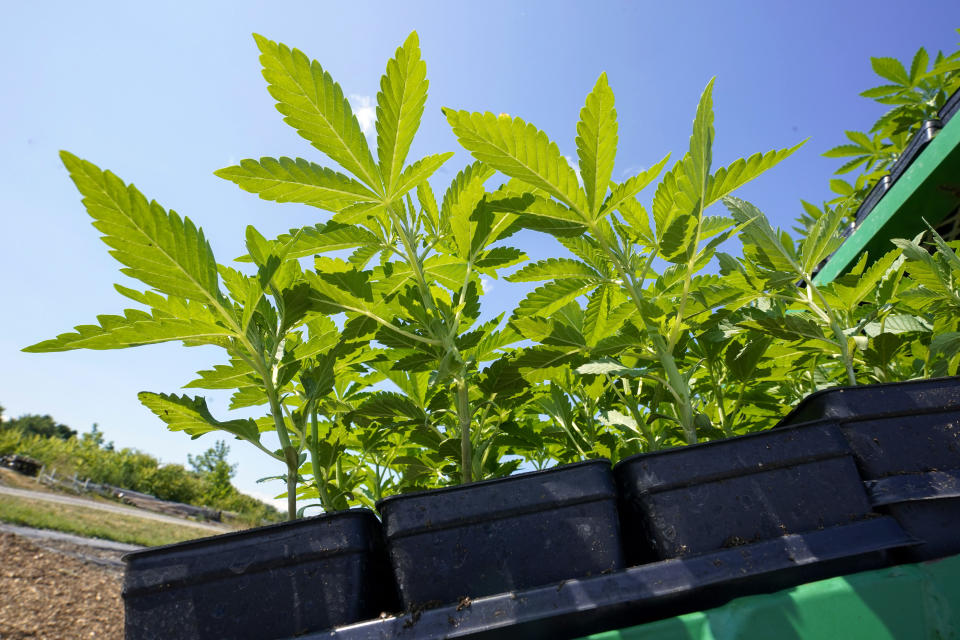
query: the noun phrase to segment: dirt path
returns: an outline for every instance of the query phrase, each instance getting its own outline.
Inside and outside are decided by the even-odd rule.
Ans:
[[[0,494],[8,495],[33,500],[38,500],[78,506],[90,509],[94,509],[179,525],[192,527],[207,531],[218,533],[228,532],[234,530],[228,526],[202,523],[166,515],[154,513],[133,507],[112,504],[59,494],[12,488],[0,485]],[[6,640],[6,636],[0,635],[1,639]]]
[[[86,562],[122,570],[124,565],[121,559],[124,554],[146,548],[141,546],[96,538],[88,538],[64,532],[0,523],[0,534],[4,533],[13,534],[26,539],[38,547],[63,554]],[[0,631],[0,640],[4,637]]]
[[[0,637],[4,640],[73,640],[82,638],[119,639],[123,637],[123,605],[120,597],[122,573],[117,567],[83,561],[71,555],[87,552],[90,548],[58,540],[59,549],[41,548],[28,538],[0,531]]]

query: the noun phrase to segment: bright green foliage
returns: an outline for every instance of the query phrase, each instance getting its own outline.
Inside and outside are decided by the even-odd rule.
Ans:
[[[733,234],[733,221],[703,215],[709,205],[790,155],[797,147],[753,156],[712,172],[713,123],[712,82],[706,87],[697,109],[688,152],[664,176],[655,193],[650,214],[634,197],[662,171],[666,158],[655,167],[620,184],[610,182],[617,143],[615,101],[604,74],[587,97],[577,128],[577,147],[584,187],[545,134],[518,118],[444,110],[455,135],[476,158],[514,179],[505,190],[529,199],[521,217],[564,221],[568,225],[545,227],[576,257],[543,261],[528,265],[509,278],[515,281],[549,280],[519,304],[511,323],[526,338],[540,342],[526,357],[539,353],[552,367],[581,365],[590,358],[615,355],[621,362],[630,362],[631,376],[649,381],[644,401],[621,399],[637,416],[606,421],[641,433],[639,424],[654,421],[679,426],[683,440],[697,442],[699,425],[706,425],[697,408],[704,399],[693,396],[691,383],[703,362],[691,353],[699,327],[714,309],[730,303],[746,304],[756,295],[699,273],[711,262],[717,246]],[[667,440],[649,430],[643,434],[647,447],[655,448]],[[659,275],[653,269],[658,258],[672,264]],[[587,313],[580,312],[577,300],[588,296]],[[580,228],[571,238],[569,222]]]
[[[491,323],[477,326],[481,276],[496,277],[498,270],[524,261],[523,252],[499,244],[519,229],[516,212],[522,204],[516,197],[487,195],[484,184],[494,172],[480,163],[461,170],[438,203],[427,180],[453,153],[434,154],[405,166],[406,156],[419,126],[427,95],[426,67],[414,32],[388,63],[377,98],[377,165],[340,88],[324,70],[301,53],[257,36],[265,77],[286,121],[353,178],[302,160],[246,160],[216,173],[265,198],[313,205],[334,213],[329,221],[281,236],[274,244],[287,260],[346,249],[354,251],[347,260],[317,255],[313,271],[303,274],[309,289],[310,312],[346,316],[345,332],[358,343],[374,341],[384,348],[383,359],[396,367],[374,369],[401,389],[401,393],[378,392],[343,415],[397,444],[403,440],[398,434],[416,424],[434,460],[431,483],[508,473],[509,467],[499,468],[486,439],[483,417],[475,416],[474,406],[481,396],[472,384],[482,362],[489,361],[518,336]],[[420,376],[424,372],[437,395],[429,398],[399,383],[395,371]],[[360,463],[375,469],[409,457],[397,446],[376,447],[385,458]],[[409,479],[423,475],[416,465],[406,464]],[[377,487],[397,479],[374,473]],[[450,437],[459,438],[459,453],[455,456]],[[576,178],[567,164],[559,158],[575,186]],[[445,466],[450,457],[460,459],[457,467]],[[393,421],[392,431],[383,426]]]
[[[696,108],[688,150],[668,169],[668,157],[622,182],[614,180],[619,128],[614,93],[602,73],[580,110],[575,139],[580,177],[544,132],[517,117],[444,109],[453,133],[476,160],[435,193],[429,180],[453,153],[435,154],[407,162],[426,104],[428,83],[416,33],[411,34],[388,62],[377,96],[376,149],[372,150],[341,88],[321,65],[297,50],[255,35],[265,80],[283,118],[332,163],[330,167],[297,157],[246,159],[215,174],[269,201],[310,205],[328,213],[323,220],[269,240],[250,226],[240,269],[217,264],[202,232],[189,220],[150,201],[117,177],[69,154],[62,155],[93,219],[126,274],[145,283],[146,292],[117,285],[118,291],[139,306],[27,348],[28,352],[120,348],[172,341],[220,346],[227,358],[200,372],[185,387],[231,391],[230,409],[263,407],[262,418],[221,419],[212,415],[203,397],[143,392],[140,400],[170,427],[196,438],[210,432],[229,432],[284,464],[290,518],[316,506],[327,511],[374,503],[389,494],[506,475],[525,465],[539,468],[599,455],[609,459],[767,428],[802,396],[826,386],[955,374],[960,360],[960,262],[953,247],[934,234],[932,256],[920,239],[902,240],[868,267],[867,256],[829,285],[815,286],[812,273],[842,242],[839,230],[867,181],[833,183],[844,201],[819,208],[806,202],[799,239],[772,227],[758,208],[730,194],[789,156],[800,146],[754,154],[716,168],[712,80]],[[921,49],[909,69],[889,59],[874,59],[875,70],[893,84],[866,93],[896,107],[868,134],[848,133],[852,144],[830,153],[855,157],[846,168],[885,168],[890,153],[957,82],[957,54],[931,61]],[[482,286],[515,266],[507,281],[539,283],[509,316],[480,322]],[[551,234],[564,249],[563,256],[532,262],[506,242],[522,228]],[[738,234],[744,246],[742,259],[719,250]],[[281,447],[274,452],[260,441],[264,432],[275,432]],[[708,215],[708,207],[722,200],[730,215]],[[660,176],[649,204],[637,197]],[[497,171],[510,179],[495,190]]]
[[[853,213],[880,177],[885,174],[904,151],[912,136],[922,125],[924,120],[934,118],[949,96],[960,88],[960,50],[946,55],[940,51],[932,59],[923,47],[917,50],[908,66],[895,58],[881,57],[871,58],[873,71],[883,80],[883,84],[864,91],[859,95],[892,107],[875,122],[868,132],[845,131],[848,142],[828,150],[823,156],[848,160],[835,173],[841,175],[860,170],[853,183],[838,178],[830,181],[831,190],[838,195],[828,204],[843,203],[849,213]],[[804,230],[819,217],[817,208],[805,205],[805,214],[797,219]]]
[[[35,352],[58,351],[81,348],[112,349],[179,340],[188,346],[206,344],[219,346],[228,352],[229,363],[204,372],[189,387],[235,389],[232,408],[268,404],[270,419],[265,427],[250,419],[220,421],[211,415],[203,398],[142,392],[140,400],[172,429],[184,431],[193,437],[220,430],[250,443],[286,465],[291,518],[295,512],[295,489],[301,454],[308,439],[285,414],[284,403],[288,388],[305,363],[331,350],[340,340],[332,323],[306,322],[312,303],[310,289],[304,285],[298,263],[285,259],[285,246],[272,245],[251,228],[247,232],[247,250],[257,269],[254,277],[217,264],[203,234],[190,221],[149,202],[133,186],[68,153],[61,154],[83,196],[88,211],[126,273],[154,290],[141,292],[118,285],[119,292],[150,310],[127,309],[122,316],[98,316],[99,325],[88,325],[24,349]],[[272,452],[261,443],[260,434],[265,429],[276,430],[282,450]]]

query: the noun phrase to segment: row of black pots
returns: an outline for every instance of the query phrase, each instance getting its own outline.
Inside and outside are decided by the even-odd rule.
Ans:
[[[939,110],[936,117],[923,122],[920,128],[913,136],[904,151],[891,167],[889,175],[882,176],[868,194],[856,211],[855,218],[857,227],[861,224],[896,181],[909,167],[924,149],[960,108],[960,90],[956,90]]]
[[[874,389],[874,395],[911,397],[912,406],[884,405],[884,397],[868,398],[859,390],[839,390],[811,396],[783,421],[780,429],[628,458],[611,470],[608,460],[593,461],[452,488],[393,497],[379,503],[383,528],[370,511],[357,510],[130,554],[124,588],[128,638],[284,638],[377,617],[382,612],[408,612],[324,633],[343,638],[444,637],[458,635],[501,637],[565,636],[647,616],[661,616],[713,604],[738,594],[771,590],[814,579],[882,566],[892,560],[888,551],[912,544],[894,517],[925,545],[918,547],[922,556],[960,552],[960,541],[927,538],[937,526],[905,524],[903,507],[953,500],[944,521],[960,524],[955,498],[943,497],[952,470],[943,437],[912,433],[913,442],[933,438],[937,457],[919,447],[915,463],[896,463],[891,454],[910,447],[890,447],[883,471],[870,474],[876,453],[858,446],[861,430],[850,425],[899,424],[881,438],[896,439],[896,429],[918,432],[932,427],[955,436],[960,428],[960,378]],[[889,476],[931,472],[932,459],[940,475],[893,487]],[[936,498],[889,502],[896,491]]]

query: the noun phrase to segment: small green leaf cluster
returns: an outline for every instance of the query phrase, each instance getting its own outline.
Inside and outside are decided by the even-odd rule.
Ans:
[[[890,107],[867,132],[846,131],[847,142],[832,148],[822,155],[826,157],[844,159],[844,163],[835,173],[839,176],[860,170],[852,182],[840,178],[830,179],[830,189],[835,195],[823,208],[842,204],[846,212],[853,213],[879,179],[888,172],[891,166],[903,153],[912,136],[927,119],[934,118],[949,96],[960,88],[960,50],[947,54],[939,52],[932,58],[922,46],[914,55],[909,65],[890,57],[871,57],[872,70],[883,80],[882,84],[861,92],[861,96]],[[807,229],[824,211],[804,202],[804,212],[797,220],[801,229]]]

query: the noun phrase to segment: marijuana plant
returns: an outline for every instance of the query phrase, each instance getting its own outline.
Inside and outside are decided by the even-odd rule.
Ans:
[[[268,88],[285,120],[346,174],[303,160],[260,158],[220,170],[216,174],[267,200],[307,204],[334,213],[327,222],[296,231],[279,239],[288,260],[342,250],[352,251],[347,259],[318,255],[305,278],[310,288],[311,313],[344,314],[354,339],[373,339],[386,349],[386,357],[404,371],[430,371],[430,386],[449,386],[457,424],[438,427],[443,435],[455,430],[460,440],[458,479],[467,483],[474,478],[472,427],[474,419],[473,381],[480,363],[491,359],[518,336],[492,322],[478,325],[480,276],[496,277],[497,270],[524,261],[524,253],[514,248],[496,245],[519,229],[510,199],[488,199],[483,186],[494,172],[478,162],[458,172],[439,205],[427,180],[453,153],[431,155],[406,165],[406,157],[421,121],[428,84],[416,33],[412,33],[388,63],[377,95],[376,162],[342,89],[320,65],[297,50],[256,35]],[[381,395],[370,401],[383,403],[388,396]]]
[[[539,326],[534,332],[546,336],[562,331],[552,314],[582,296],[587,296],[587,315],[592,316],[591,335],[615,337],[624,352],[637,360],[639,374],[663,390],[663,407],[650,407],[652,418],[678,423],[685,441],[693,444],[704,421],[690,385],[701,364],[690,359],[688,345],[697,340],[697,329],[714,309],[737,300],[742,304],[756,295],[700,273],[711,262],[718,246],[735,232],[731,219],[704,215],[709,206],[790,155],[798,147],[754,155],[712,172],[713,121],[712,80],[703,93],[697,110],[688,152],[663,176],[652,203],[653,221],[635,196],[663,170],[667,157],[646,171],[617,184],[612,178],[618,138],[614,96],[604,73],[588,95],[577,125],[576,145],[583,184],[546,134],[517,117],[445,109],[448,121],[461,144],[479,160],[513,179],[505,191],[533,198],[522,214],[547,221],[540,226],[557,237],[576,257],[531,263],[510,277],[510,281],[550,281],[530,294],[515,311],[514,327],[533,338],[527,318],[545,318],[551,327]],[[586,341],[580,353],[589,353],[602,343]],[[668,266],[658,275],[655,270],[664,261]]]

